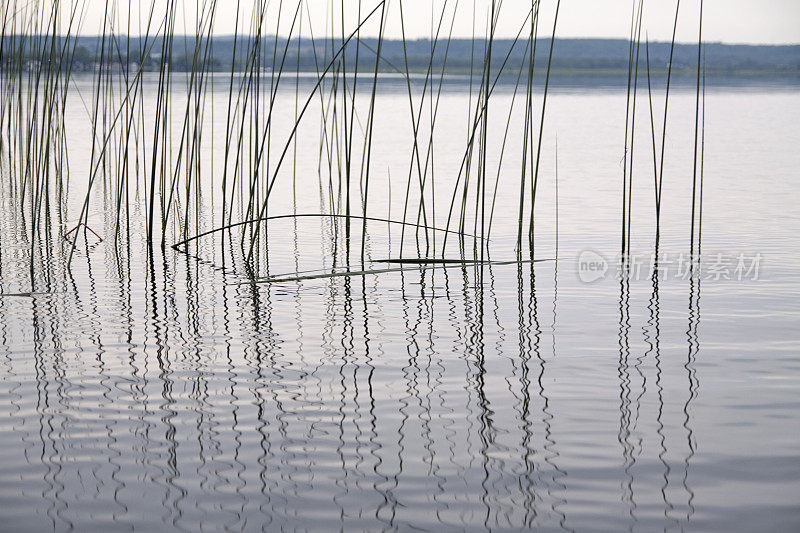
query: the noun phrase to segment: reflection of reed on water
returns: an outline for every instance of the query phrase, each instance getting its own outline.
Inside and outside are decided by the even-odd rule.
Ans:
[[[10,411],[26,410],[35,397],[36,430],[28,422],[2,426],[19,436],[27,472],[41,472],[37,498],[51,529],[83,524],[73,509],[79,491],[103,505],[108,520],[124,523],[146,512],[153,523],[188,528],[201,524],[238,529],[252,523],[277,528],[336,520],[342,525],[396,529],[431,526],[499,528],[523,526],[574,530],[579,522],[571,495],[576,488],[575,448],[564,448],[560,435],[571,432],[558,383],[570,358],[562,354],[562,316],[557,262],[464,264],[445,269],[432,265],[376,276],[329,278],[303,284],[241,283],[240,273],[204,260],[167,251],[139,263],[133,256],[79,256],[83,273],[41,287],[55,295],[0,301],[2,307],[26,305],[34,326],[31,365],[7,347],[19,342],[8,311],[2,317],[4,388]],[[696,359],[699,282],[692,287],[690,309],[689,398],[682,407],[688,451],[682,468],[676,469],[671,406],[661,345],[661,303],[659,281],[655,275],[645,309],[634,304],[634,281],[622,280],[618,324],[619,427],[615,431],[624,456],[619,477],[629,524],[654,519],[638,505],[658,493],[665,523],[685,525],[693,514],[690,467],[695,449],[690,410],[697,393]],[[656,485],[639,466],[648,453],[662,467]],[[678,485],[687,496],[689,507],[682,519],[678,514]],[[146,272],[146,293],[132,290],[132,277]],[[641,319],[644,341],[641,350],[632,332]],[[293,226],[296,249],[303,247],[301,225]],[[652,423],[645,413],[653,401],[657,407]],[[541,314],[552,305],[552,319]]]

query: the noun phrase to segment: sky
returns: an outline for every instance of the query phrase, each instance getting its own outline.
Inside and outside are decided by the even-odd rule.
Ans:
[[[704,0],[703,37],[706,42],[770,44],[800,44],[800,0]],[[431,34],[432,19],[438,24],[443,5],[445,9],[443,36],[448,33],[452,21],[454,37],[472,36],[474,12],[477,33],[484,32],[492,0],[389,0],[386,21],[386,37],[399,39],[401,32],[400,6],[402,2],[406,37],[411,38],[427,37]],[[556,37],[627,38],[630,30],[632,0],[561,0],[556,31]],[[330,33],[331,13],[336,22],[335,35],[341,34],[341,2],[345,4],[345,26],[350,32],[355,28],[360,1],[362,15],[366,15],[380,0],[303,0],[302,32],[308,36],[309,20],[316,36]],[[670,40],[675,14],[676,0],[646,0],[643,19],[643,30],[651,40]],[[531,0],[495,0],[499,8],[497,37],[512,37],[517,33],[530,8]],[[678,42],[697,42],[700,0],[681,0],[677,36]],[[98,34],[102,30],[106,0],[72,0],[80,2],[85,11],[80,33],[86,35]],[[214,30],[215,34],[232,34],[235,28],[237,0],[218,0]],[[194,6],[211,0],[177,0],[180,13],[176,33],[193,33],[197,18]],[[152,2],[156,3],[156,13],[162,13],[167,0],[130,0],[133,9],[131,34],[135,34],[139,19],[135,12],[138,8],[145,16]],[[550,34],[557,0],[541,0],[540,34]],[[288,34],[298,0],[282,0],[283,8],[279,34]],[[118,33],[125,33],[128,3],[120,1],[113,16]],[[280,0],[270,0],[267,16],[268,33],[274,33]],[[373,36],[378,34],[380,9],[363,27],[364,35]],[[254,0],[240,0],[240,21],[249,20]],[[2,0],[7,5],[15,0]]]

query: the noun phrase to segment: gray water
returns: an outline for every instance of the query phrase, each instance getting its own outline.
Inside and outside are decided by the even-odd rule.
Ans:
[[[351,244],[330,239],[335,224],[329,218],[303,217],[275,220],[269,224],[269,276],[370,269],[384,272],[271,283],[252,279],[221,252],[219,234],[203,239],[188,252],[145,252],[143,210],[132,213],[130,244],[89,239],[79,247],[68,271],[54,258],[31,283],[24,228],[6,193],[0,213],[0,531],[90,530],[521,530],[796,530],[800,528],[800,227],[800,91],[791,87],[709,87],[707,98],[702,263],[687,272],[694,110],[694,91],[679,90],[671,97],[664,184],[664,225],[657,272],[653,276],[652,154],[643,148],[635,164],[633,248],[642,268],[628,279],[617,279],[625,92],[621,88],[555,88],[549,101],[537,206],[536,262],[512,263],[516,240],[519,140],[511,140],[494,213],[489,264],[397,267],[377,261],[398,256],[399,226],[369,223],[366,264],[360,263],[360,226]],[[400,218],[410,153],[408,97],[389,83],[377,96],[375,179],[370,192],[376,217]],[[442,94],[436,149],[437,225],[445,226],[446,204],[466,136],[468,91],[452,83]],[[296,174],[306,180],[294,196],[289,178],[277,185],[285,202],[270,214],[319,212],[316,137],[299,146]],[[76,104],[70,119],[76,155],[88,150],[86,111]],[[113,226],[100,184],[89,222],[96,230]],[[77,219],[82,162],[74,156],[70,216]],[[607,274],[594,281],[580,266],[587,258],[607,263]],[[211,199],[205,228],[217,226],[220,199]],[[295,97],[287,91],[282,127],[289,125]],[[511,87],[498,90],[496,110],[510,105]],[[649,119],[642,114],[638,146],[647,147]],[[494,142],[501,143],[505,117],[498,110]],[[558,144],[558,226],[555,205],[556,135]],[[224,110],[227,92],[220,89],[214,103]],[[220,140],[205,155],[220,154]]]

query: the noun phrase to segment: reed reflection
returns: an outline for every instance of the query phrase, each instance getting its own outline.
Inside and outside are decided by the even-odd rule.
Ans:
[[[621,501],[628,509],[630,529],[639,524],[658,524],[666,528],[688,526],[694,513],[694,491],[690,482],[691,462],[697,452],[690,407],[696,398],[699,385],[695,363],[699,347],[698,325],[700,316],[699,297],[700,280],[693,274],[688,283],[688,328],[684,330],[688,344],[688,356],[679,366],[688,380],[688,390],[684,402],[677,399],[673,375],[676,362],[670,358],[666,358],[662,346],[662,283],[668,269],[661,270],[659,261],[655,261],[649,280],[649,293],[647,301],[647,315],[642,325],[644,348],[640,350],[631,334],[632,326],[639,319],[631,304],[633,277],[623,275],[620,281],[618,329],[619,359],[618,367],[620,420],[618,441],[621,447],[623,472]],[[647,472],[652,455],[660,467],[659,482],[649,480]],[[660,516],[655,516],[652,511],[653,490],[658,492]],[[641,415],[653,404],[655,410],[653,426]],[[683,429],[685,446],[679,445],[677,428]],[[639,502],[645,500],[651,502],[648,509],[640,509]],[[651,442],[656,448],[652,454],[648,451]],[[679,411],[680,421],[674,419]],[[633,352],[639,354],[631,360]]]
[[[636,502],[634,490],[634,479],[633,468],[636,462],[633,444],[631,442],[631,420],[632,416],[631,403],[631,387],[630,364],[631,349],[630,340],[631,321],[630,306],[630,265],[624,261],[619,283],[619,359],[618,366],[619,388],[619,409],[620,415],[618,439],[622,449],[623,468],[625,478],[621,480],[621,492],[622,502],[627,506],[629,515],[632,521],[636,522]]]
[[[651,277],[651,285],[652,289],[648,303],[649,316],[647,324],[644,329],[645,341],[648,345],[645,357],[652,355],[655,367],[655,381],[657,401],[656,430],[658,441],[658,459],[663,469],[662,477],[663,483],[660,488],[661,497],[664,508],[663,512],[665,520],[672,520],[671,513],[674,509],[674,505],[669,497],[671,467],[668,457],[664,419],[665,412],[663,374],[661,346],[659,271],[657,256]]]
[[[213,242],[200,244],[193,254],[91,254],[76,256],[74,275],[43,281],[39,288],[56,296],[0,303],[4,310],[24,302],[32,322],[31,380],[9,346],[19,342],[11,337],[10,309],[0,321],[7,419],[33,398],[36,426],[7,424],[24,445],[29,472],[42,471],[36,497],[50,528],[80,527],[86,520],[70,511],[80,489],[101,506],[93,516],[128,524],[147,511],[152,525],[190,529],[200,524],[222,528],[292,528],[312,524],[385,529],[428,528],[516,528],[576,529],[582,513],[570,491],[581,489],[580,449],[563,446],[574,413],[562,408],[559,386],[570,363],[560,347],[573,342],[562,333],[558,264],[545,263],[430,265],[377,275],[335,277],[291,283],[265,283],[241,271],[232,249],[223,269],[203,257],[219,246]],[[694,510],[691,469],[696,451],[691,414],[697,391],[699,282],[690,287],[689,355],[682,368],[689,381],[688,399],[681,396],[686,453],[680,458],[672,416],[676,403],[669,397],[672,364],[662,353],[662,281],[655,267],[645,308],[635,308],[633,281],[621,280],[618,297],[616,378],[618,389],[612,424],[593,428],[616,439],[623,466],[607,476],[620,485],[627,526],[653,524],[652,497],[660,501],[657,512],[670,527],[688,524]],[[300,269],[304,238],[301,224],[290,223],[295,250],[260,269]],[[140,293],[132,286],[138,271],[145,276],[146,290]],[[658,464],[658,482],[653,484],[647,460]],[[347,261],[344,243],[339,244],[340,261]],[[645,343],[636,341],[640,323]]]
[[[684,462],[684,473],[682,481],[682,485],[688,496],[687,503],[688,507],[685,519],[687,524],[690,522],[695,512],[694,500],[695,494],[690,482],[690,464],[696,452],[696,445],[691,417],[691,407],[698,394],[699,384],[695,362],[700,349],[700,344],[698,331],[700,320],[700,281],[699,272],[696,276],[694,270],[695,266],[693,261],[689,284],[688,328],[686,332],[688,345],[688,353],[684,368],[687,374],[688,386],[688,394],[683,409],[684,418],[683,425],[686,432],[686,439],[688,450]],[[695,267],[699,269],[699,256]]]

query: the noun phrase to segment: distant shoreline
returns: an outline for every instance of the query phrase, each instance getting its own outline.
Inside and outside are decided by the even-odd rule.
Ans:
[[[433,44],[429,39],[402,40],[386,39],[381,44],[381,72],[425,73],[430,64],[434,76],[440,75],[446,59],[446,74],[459,75],[481,72],[483,67],[483,39],[460,39],[441,39]],[[703,44],[706,72],[711,77],[743,78],[757,76],[800,77],[800,45],[750,45],[709,42]],[[557,39],[553,51],[552,74],[564,77],[621,75],[627,78],[630,42],[624,39]],[[262,72],[270,72],[274,61],[275,71],[284,61],[284,71],[314,72],[325,68],[334,50],[338,50],[341,42],[338,38],[309,39],[305,38],[287,40],[283,37],[263,36],[259,44]],[[174,35],[169,55],[170,69],[174,72],[191,72],[195,47],[211,44],[210,53],[203,67],[205,72],[243,71],[246,63],[244,36],[239,36],[239,47],[234,58],[234,37],[229,35],[215,36],[209,41],[190,36]],[[140,54],[139,49],[144,45],[140,38],[115,35],[113,47],[106,45],[107,55],[103,63],[119,68],[126,63],[137,68],[142,59],[145,71],[156,70],[161,62],[161,35],[148,41],[149,54]],[[504,72],[515,76],[526,63],[524,40],[497,39],[493,41],[492,65],[500,65],[507,60]],[[74,64],[78,71],[96,71],[102,42],[99,36],[73,36],[70,46],[75,45]],[[359,41],[353,40],[346,46],[347,70],[352,72],[357,45],[360,51],[359,70],[374,71],[376,38],[364,38]],[[697,44],[675,43],[672,71],[674,76],[696,75],[697,61]],[[651,78],[665,77],[670,55],[670,42],[650,42],[649,47]],[[535,73],[544,72],[551,42],[547,37],[536,40]],[[10,53],[4,55],[7,60],[19,36],[6,35],[2,43]],[[645,46],[642,42],[639,60],[639,75],[646,75]],[[46,54],[41,53],[36,56],[26,54],[27,61],[47,60]],[[28,49],[36,38],[28,36]],[[5,61],[0,56],[0,70]]]

